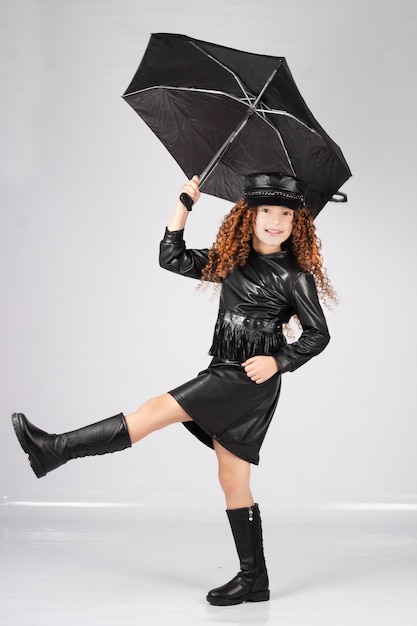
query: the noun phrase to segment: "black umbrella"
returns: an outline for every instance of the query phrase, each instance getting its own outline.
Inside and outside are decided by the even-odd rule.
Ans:
[[[242,195],[244,175],[255,172],[279,171],[300,177],[307,185],[309,190],[307,200],[314,218],[329,200],[343,201],[347,198],[338,189],[352,175],[340,149],[317,122],[303,100],[292,77],[285,58],[249,53],[191,38],[184,35],[159,33],[152,35],[138,69],[123,97],[159,138],[189,178],[200,173],[200,187],[203,192],[235,202]]]

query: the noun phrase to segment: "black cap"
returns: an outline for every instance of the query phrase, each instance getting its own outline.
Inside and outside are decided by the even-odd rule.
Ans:
[[[297,178],[280,172],[271,172],[269,173],[255,173],[245,176],[245,184],[243,196],[249,207],[255,207],[261,205],[273,205],[286,206],[292,209],[300,208],[305,202],[305,198],[307,191],[307,187],[304,182]]]

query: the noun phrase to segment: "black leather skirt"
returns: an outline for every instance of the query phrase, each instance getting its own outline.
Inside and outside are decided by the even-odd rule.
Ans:
[[[184,422],[184,426],[195,436],[206,445],[213,448],[213,439],[237,456],[255,465],[259,465],[259,452],[276,408],[280,392],[281,376],[279,372],[263,383],[257,384],[250,380],[239,362],[214,358],[206,369],[199,373],[197,377],[174,389],[169,392],[192,419],[192,422]]]

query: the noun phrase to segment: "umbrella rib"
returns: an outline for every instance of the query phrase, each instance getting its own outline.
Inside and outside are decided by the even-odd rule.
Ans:
[[[310,127],[304,122],[292,114],[284,110],[277,110],[266,108],[262,109],[255,109],[254,111],[258,116],[267,121],[263,114],[267,113],[268,114],[272,114],[285,116],[290,118],[297,122],[305,128],[314,134],[321,136],[315,129]]]
[[[224,96],[246,106],[247,103],[243,99],[223,91],[191,87],[179,87],[164,85],[155,85],[150,87],[149,87],[132,92],[126,93],[123,97],[133,96],[144,92],[156,89],[160,89],[182,91],[202,93]],[[251,110],[265,121],[267,121],[263,114],[267,113],[270,114],[280,115],[289,117],[297,122],[316,135],[321,136],[316,130],[310,127],[305,123],[294,115],[283,110],[276,110],[267,108],[264,104],[264,108],[255,108]]]
[[[228,72],[232,75],[241,89],[248,103],[252,102],[251,101],[255,96],[246,90],[242,82],[236,73],[213,56],[207,52],[199,46],[193,41],[189,41],[189,43],[201,52]]]
[[[228,93],[219,90],[209,89],[190,87],[179,87],[164,85],[153,85],[155,86],[148,87],[132,92],[126,93],[123,97],[133,96],[144,92],[156,89],[160,89],[182,91],[204,93],[224,96],[246,106],[247,106],[247,102],[243,99]]]

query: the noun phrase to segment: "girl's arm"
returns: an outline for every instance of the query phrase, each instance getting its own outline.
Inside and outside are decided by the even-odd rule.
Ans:
[[[178,200],[173,214],[170,220],[163,239],[160,244],[159,264],[163,268],[178,274],[187,276],[193,278],[200,279],[202,270],[207,263],[208,259],[208,249],[196,250],[198,249],[187,249],[183,237],[184,229],[189,213],[182,203]],[[199,179],[195,176],[180,189],[179,194],[186,193],[191,197],[195,204],[200,196],[198,185]]]
[[[293,343],[284,346],[271,356],[255,356],[242,363],[248,377],[258,384],[263,383],[278,371],[282,372],[293,371],[324,350],[330,339],[329,333],[323,311],[320,305],[313,276],[308,273],[300,273],[293,286],[292,297],[293,306],[301,324],[303,331],[298,340]]]
[[[293,371],[324,350],[330,340],[330,337],[325,317],[319,301],[313,276],[309,273],[301,273],[295,282],[292,293],[293,306],[301,324],[303,331],[298,340],[282,347],[273,355],[281,372]]]

